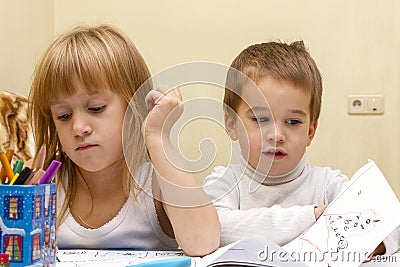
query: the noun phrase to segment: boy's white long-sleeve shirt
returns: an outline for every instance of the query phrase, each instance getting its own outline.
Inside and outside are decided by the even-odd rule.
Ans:
[[[242,156],[240,164],[231,164],[226,168],[221,166],[215,167],[212,173],[206,177],[204,189],[210,197],[217,209],[221,224],[221,245],[225,245],[250,236],[261,236],[283,246],[294,239],[316,222],[314,211],[315,206],[329,204],[339,193],[349,180],[346,176],[339,171],[326,167],[311,166],[305,163],[305,156],[295,169],[288,174],[277,177],[267,177],[252,170]],[[400,236],[398,228],[384,241],[388,254],[393,253],[398,249]]]

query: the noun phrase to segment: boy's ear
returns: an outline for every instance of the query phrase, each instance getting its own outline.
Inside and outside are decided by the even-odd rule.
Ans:
[[[307,146],[309,146],[315,135],[318,124],[318,123],[316,120],[314,123],[313,121],[310,125],[308,133],[308,139]]]
[[[226,131],[230,137],[233,141],[236,141],[238,138],[236,130],[235,123],[236,120],[235,115],[228,113],[230,112],[225,112],[224,116],[225,126]]]

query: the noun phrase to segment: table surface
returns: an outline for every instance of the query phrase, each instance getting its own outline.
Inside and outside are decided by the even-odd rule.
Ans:
[[[151,261],[183,256],[185,254],[180,250],[82,250],[75,250],[59,250],[57,253],[57,267],[101,267],[105,266],[122,267]],[[369,262],[361,264],[361,267],[389,267],[400,266],[400,251],[392,256],[376,258]],[[192,258],[192,265],[197,267],[206,266],[206,262],[210,262],[210,256],[208,259],[200,258]],[[213,258],[217,257],[217,254],[213,255]]]

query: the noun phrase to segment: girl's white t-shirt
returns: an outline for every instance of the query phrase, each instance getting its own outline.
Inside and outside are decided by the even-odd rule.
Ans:
[[[56,237],[58,247],[63,249],[68,248],[87,248],[96,249],[119,248],[154,249],[164,249],[179,248],[176,240],[167,236],[160,227],[154,204],[153,198],[151,194],[151,172],[147,180],[145,179],[147,175],[147,171],[142,171],[137,177],[139,184],[143,185],[143,192],[140,193],[136,200],[132,197],[129,197],[117,215],[107,223],[96,229],[88,229],[79,224],[70,213],[69,210],[64,222],[57,228]],[[57,209],[60,210],[65,197],[65,192],[60,188],[57,193]],[[148,170],[145,166],[142,170]]]

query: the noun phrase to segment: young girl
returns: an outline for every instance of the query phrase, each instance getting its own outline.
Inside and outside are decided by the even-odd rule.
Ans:
[[[96,27],[78,27],[56,39],[47,50],[36,68],[30,95],[35,142],[38,150],[45,143],[47,148],[45,167],[55,158],[62,162],[57,181],[58,212],[57,217],[57,243],[60,248],[134,248],[163,249],[180,247],[189,255],[205,255],[218,248],[220,226],[215,209],[192,176],[177,169],[167,159],[162,149],[169,141],[160,139],[166,134],[160,131],[167,116],[182,101],[178,90],[165,94],[147,86],[137,89],[150,78],[150,73],[143,59],[131,41],[116,28],[104,25]],[[183,208],[185,200],[180,199],[182,205],[170,205],[163,200],[172,198],[179,192],[179,186],[191,189],[190,195],[206,204]],[[125,112],[129,106],[132,118],[129,122],[128,140],[123,143],[134,144],[133,151],[126,151],[131,156],[127,164],[124,156],[122,135]],[[146,104],[152,108],[142,132],[142,125],[147,115]],[[176,188],[166,187],[164,181],[174,184]],[[150,144],[147,149],[151,159],[150,164],[145,144]],[[188,203],[193,203],[193,199],[187,199]]]

